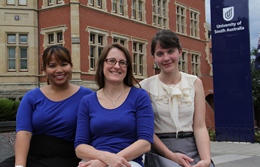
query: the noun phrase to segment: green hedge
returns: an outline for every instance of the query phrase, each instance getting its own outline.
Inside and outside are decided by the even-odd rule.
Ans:
[[[16,101],[5,98],[0,98],[0,121],[15,121],[16,119],[16,115],[18,107],[20,103],[21,102],[16,100]]]

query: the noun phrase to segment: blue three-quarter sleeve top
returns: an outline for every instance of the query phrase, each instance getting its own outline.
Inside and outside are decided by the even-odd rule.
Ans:
[[[76,127],[77,115],[79,104],[83,96],[84,96],[93,92],[88,88],[81,87],[78,91],[71,96],[63,100],[59,101],[53,101],[49,99],[43,94],[39,88],[36,88],[27,92],[22,99],[20,103],[19,108],[17,112],[16,123],[16,130],[17,132],[22,130],[31,132],[34,135],[44,134],[56,137],[72,142],[74,142],[75,136]]]
[[[81,144],[87,144],[91,145],[98,150],[107,151],[113,153],[117,153],[124,149],[136,141],[140,139],[146,140],[153,144],[154,122],[154,118],[150,100],[148,94],[145,90],[138,88],[132,87],[126,99],[123,104],[114,109],[107,109],[101,106],[97,98],[97,94],[96,92],[92,94],[85,96],[80,103],[78,115],[76,136],[75,143],[75,147]],[[142,155],[134,160],[136,162],[143,166],[142,161]]]

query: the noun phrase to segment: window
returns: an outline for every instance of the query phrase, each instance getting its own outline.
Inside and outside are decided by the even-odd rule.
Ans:
[[[182,52],[182,56],[179,57],[179,71],[186,72],[187,72],[187,52],[183,50]]]
[[[19,6],[26,6],[27,4],[27,0],[19,0],[18,2]]]
[[[10,33],[8,34],[7,35],[7,49],[8,53],[7,54],[8,56],[7,61],[8,59],[7,65],[8,63],[8,71],[28,71],[28,55],[27,51],[28,49],[28,34]]]
[[[9,5],[15,5],[15,0],[6,0],[8,6]]]
[[[90,49],[89,58],[89,72],[92,73],[92,72],[94,73],[96,69],[95,65],[96,65],[97,60],[99,57],[103,48],[105,47],[107,43],[107,39],[108,33],[106,32],[101,31],[92,29],[89,29],[89,51]]]
[[[46,43],[47,47],[51,45],[58,45],[62,46],[63,44],[63,32],[61,31],[56,31],[58,32],[54,31],[56,32],[51,32],[47,33],[47,39],[48,43],[47,44]]]
[[[54,34],[52,33],[50,34],[48,34],[48,40],[49,38],[48,42],[49,40],[48,44],[53,44],[54,42]]]
[[[6,4],[8,5],[19,6],[27,6],[27,0],[6,0]]]
[[[141,42],[135,41],[133,43],[133,67],[134,75],[139,76],[144,76],[144,69],[145,71],[144,65],[146,52],[145,49],[145,44]]]
[[[192,54],[192,74],[198,76],[199,76],[199,75],[200,69],[199,71],[200,67],[200,56],[197,54],[192,53],[191,56]]]
[[[168,16],[167,12],[168,6],[167,0],[154,0],[152,2],[154,3],[152,4],[153,10],[153,25],[160,27],[162,27],[166,28],[167,26]]]
[[[63,34],[64,33],[60,32],[55,33],[57,34],[57,43],[63,43]]]
[[[106,9],[106,0],[88,0],[88,6],[90,6],[102,9]]]
[[[64,0],[43,0],[43,8],[46,7],[50,7],[63,4],[65,3]]]
[[[144,21],[145,20],[144,15],[145,7],[144,9],[144,4],[143,0],[132,0],[132,18],[140,21]]]
[[[16,42],[16,34],[10,34],[7,36],[7,40],[8,44],[12,44],[11,43],[15,44]]]
[[[194,11],[190,11],[190,35],[193,37],[199,37],[199,13]]]
[[[125,40],[124,39],[116,38],[116,36],[113,40],[114,43],[119,43],[125,46],[126,44]]]
[[[45,43],[47,47],[53,45],[58,45],[62,46],[63,44],[63,33],[60,29],[60,31],[48,32],[46,35],[46,39],[47,43],[46,41]]]
[[[64,39],[64,32],[65,32],[67,28],[64,26],[54,26],[56,27],[52,27],[42,28],[42,29],[40,33],[44,35],[44,48],[46,48],[50,46],[55,45],[63,46],[64,42],[65,42]]]
[[[123,45],[127,48],[128,48],[128,44],[129,38],[128,37],[116,34],[112,34],[113,42],[115,43],[119,43]]]
[[[182,6],[178,5],[176,7],[176,22],[177,26],[176,27],[176,31],[180,33],[184,34],[188,33],[186,31],[186,8]]]
[[[48,0],[48,6],[50,6],[54,5],[54,0]]]
[[[125,0],[112,0],[112,9],[113,13],[116,13],[121,15],[125,15],[125,13],[128,13],[123,11],[128,8],[126,8],[126,4]]]

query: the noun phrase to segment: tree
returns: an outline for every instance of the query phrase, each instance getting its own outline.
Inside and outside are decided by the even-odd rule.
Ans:
[[[257,59],[252,59],[251,64],[251,69],[252,85],[252,91],[254,110],[255,118],[258,122],[259,125],[260,123],[260,70],[257,70],[255,67],[255,60]],[[255,55],[256,56],[258,52],[257,49],[253,48],[251,52],[251,55]]]

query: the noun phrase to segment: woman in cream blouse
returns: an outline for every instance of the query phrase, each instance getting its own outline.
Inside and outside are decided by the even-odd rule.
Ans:
[[[182,49],[176,34],[169,30],[159,30],[152,40],[151,47],[151,53],[153,56],[155,61],[161,70],[159,74],[143,80],[141,83],[142,88],[149,92],[153,108],[155,118],[154,123],[155,134],[154,135],[154,143],[151,152],[147,153],[145,157],[145,166],[150,167],[177,167],[181,166],[186,167],[214,167],[210,155],[210,143],[205,121],[205,105],[203,85],[200,79],[196,76],[184,73],[178,70],[178,64],[179,58],[182,54]]]

